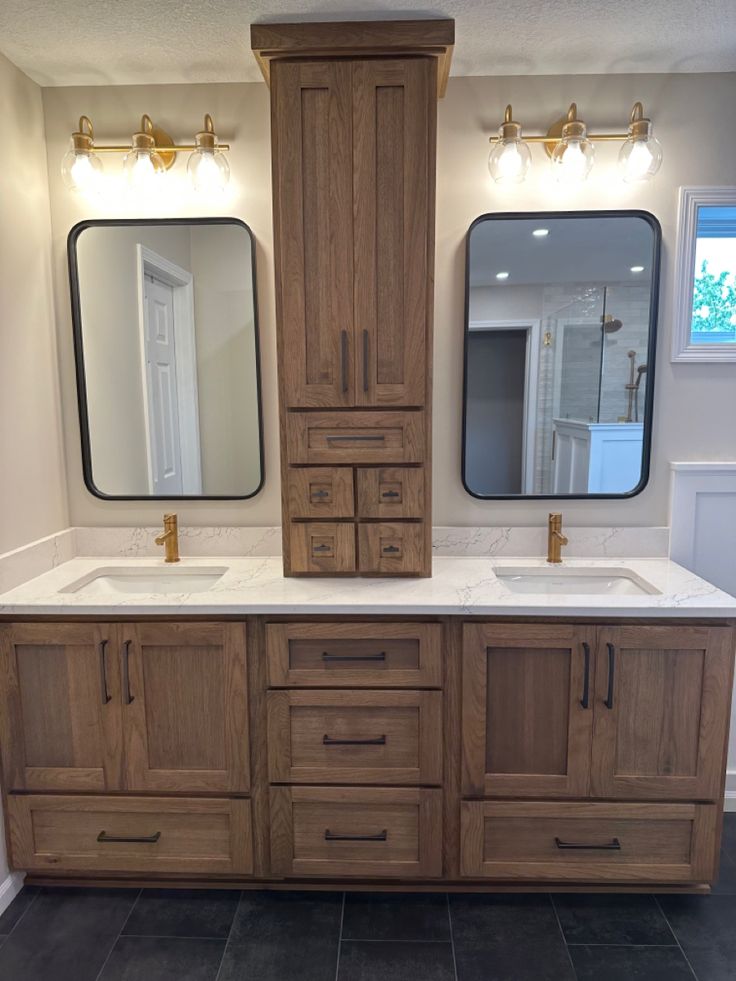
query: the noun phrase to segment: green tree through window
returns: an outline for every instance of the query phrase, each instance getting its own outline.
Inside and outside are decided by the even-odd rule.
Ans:
[[[692,328],[693,333],[711,332],[732,333],[736,335],[736,285],[730,272],[724,271],[717,276],[708,271],[708,260],[703,259],[699,276],[696,276],[694,282]]]

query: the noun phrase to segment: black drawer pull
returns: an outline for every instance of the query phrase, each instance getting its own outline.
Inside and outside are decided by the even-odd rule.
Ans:
[[[123,647],[123,676],[124,698],[126,706],[132,704],[135,698],[131,691],[130,676],[130,652],[131,640],[125,640]]]
[[[604,702],[605,706],[612,711],[614,704],[614,684],[615,662],[615,648],[613,644],[607,642],[609,665],[607,697]]]
[[[345,834],[335,833],[328,830],[324,831],[324,841],[379,841],[386,842],[388,833],[387,828],[375,834]]]
[[[399,498],[401,494],[397,491],[390,490],[382,492],[381,496],[384,498]]]
[[[106,649],[108,642],[107,640],[101,640],[99,646],[100,668],[101,696],[102,704],[107,704],[111,701],[111,697],[109,693],[107,681],[106,662]]]
[[[589,644],[583,641],[584,661],[584,670],[583,693],[580,703],[583,709],[589,709],[590,672],[590,665],[591,653]]]
[[[327,551],[331,551],[332,547],[326,544],[321,544],[323,545],[314,546],[312,550],[314,554],[315,553],[323,553]]]
[[[620,851],[622,847],[618,838],[613,838],[611,842],[600,844],[579,843],[573,842],[566,842],[555,836],[555,843],[557,848],[561,850],[589,850],[612,851]]]
[[[398,553],[402,550],[399,547],[391,545],[383,546],[382,552],[385,554],[393,554]]]
[[[323,745],[328,746],[351,745],[385,745],[387,741],[386,735],[382,735],[378,737],[368,738],[349,738],[345,739],[329,737],[326,733],[323,737]]]
[[[312,496],[314,498],[319,498],[323,499],[330,496],[330,492],[324,489],[322,490],[313,491]]]
[[[341,381],[341,389],[342,393],[348,393],[348,335],[346,330],[342,330],[340,340],[340,359]]]
[[[348,655],[331,654],[327,652],[322,652],[322,658],[324,662],[339,661],[386,661],[386,652],[381,652],[376,654],[356,655]]]
[[[364,392],[368,392],[369,388],[369,332],[366,330],[363,331],[363,388]]]
[[[103,829],[97,837],[97,841],[103,843],[133,843],[154,844],[158,842],[162,833],[158,831],[149,836],[123,836],[109,835]]]
[[[351,435],[335,434],[327,434],[325,438],[329,441],[343,441],[356,442],[377,441],[382,442],[386,439],[385,435],[379,434],[355,434]]]

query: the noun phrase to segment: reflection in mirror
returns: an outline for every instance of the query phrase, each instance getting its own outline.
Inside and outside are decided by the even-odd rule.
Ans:
[[[254,243],[248,226],[234,219],[174,220],[158,221],[92,221],[76,226],[68,237],[84,471],[87,487],[98,496],[116,498],[247,498],[257,493],[263,483],[263,466],[254,255]]]
[[[648,473],[660,232],[655,218],[643,212],[593,212],[483,216],[472,225],[468,238],[464,399],[463,482],[468,492],[478,497],[627,495],[643,489]]]

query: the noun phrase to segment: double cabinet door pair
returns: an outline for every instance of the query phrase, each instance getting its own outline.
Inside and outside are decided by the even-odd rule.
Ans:
[[[512,625],[473,623],[464,626],[462,735],[463,741],[463,795],[467,798],[509,797],[513,798],[586,797],[615,799],[710,801],[720,799],[732,668],[732,631],[729,627],[683,626]]]
[[[249,791],[248,722],[244,624],[186,623],[148,623],[57,623],[0,625],[0,730],[6,791],[241,793]]]

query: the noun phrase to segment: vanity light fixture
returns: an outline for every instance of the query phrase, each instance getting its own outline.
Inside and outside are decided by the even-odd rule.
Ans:
[[[662,160],[662,148],[660,143],[652,134],[651,120],[644,117],[642,102],[636,102],[631,112],[628,135],[619,152],[619,163],[623,180],[629,183],[643,182],[651,178],[659,170]]]
[[[560,139],[552,151],[551,162],[556,179],[562,183],[575,184],[584,181],[590,173],[595,159],[595,149],[587,134],[587,125],[577,118],[577,104],[572,102],[567,114],[567,120],[562,127]]]
[[[206,114],[204,120],[204,129],[195,135],[195,144],[196,148],[189,158],[187,168],[190,179],[195,190],[209,193],[224,190],[229,180],[230,170],[227,158],[218,145],[211,114]]]
[[[500,126],[496,144],[490,152],[488,163],[489,170],[495,182],[506,184],[523,182],[531,164],[531,153],[529,148],[522,138],[522,128],[520,124],[512,119],[512,107],[509,103],[505,109],[504,123]]]
[[[144,114],[141,120],[141,128],[139,132],[134,133],[131,139],[131,147],[123,160],[123,166],[129,184],[132,189],[148,193],[153,191],[167,168],[163,158],[157,149],[157,142],[154,136],[154,124],[148,115]]]
[[[103,173],[103,163],[95,153],[93,125],[89,118],[84,115],[80,117],[78,131],[71,133],[71,144],[69,149],[62,160],[61,172],[65,185],[71,190],[79,191],[83,193],[92,193],[96,190]]]

